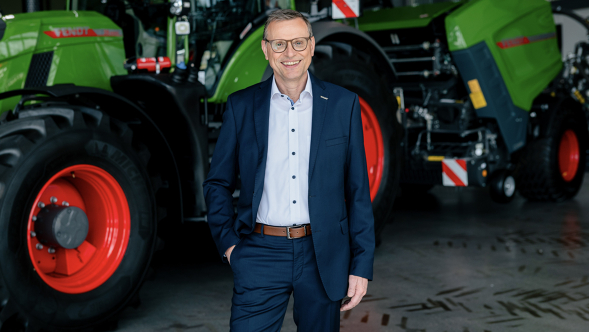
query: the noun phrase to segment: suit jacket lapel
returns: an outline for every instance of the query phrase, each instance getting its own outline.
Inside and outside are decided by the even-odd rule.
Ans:
[[[254,95],[254,121],[255,131],[258,149],[258,161],[255,175],[254,186],[254,191],[255,195],[252,203],[253,207],[252,223],[255,223],[257,211],[262,194],[267,156],[269,116],[270,108],[270,98],[272,83],[272,76],[259,86]]]
[[[309,166],[309,170],[308,179],[310,184],[311,179],[321,138],[321,132],[323,127],[328,101],[328,95],[323,82],[319,80],[311,74],[309,74],[311,79],[313,95],[312,127]]]

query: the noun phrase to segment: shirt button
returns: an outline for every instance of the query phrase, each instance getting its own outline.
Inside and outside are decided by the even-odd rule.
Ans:
[[[281,97],[284,97],[284,95],[281,95]]]
[[[291,129],[292,132],[296,132],[295,131],[294,127],[293,129]]]
[[[294,110],[294,107],[291,107],[291,110]]]
[[[293,174],[292,179],[295,179],[297,177],[294,175]]]
[[[293,204],[296,204],[296,200],[293,200]]]
[[[297,153],[293,152],[292,151],[292,155],[295,155]]]

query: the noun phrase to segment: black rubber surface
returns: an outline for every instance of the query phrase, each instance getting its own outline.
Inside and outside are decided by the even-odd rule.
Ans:
[[[537,139],[528,143],[517,160],[515,175],[518,189],[520,194],[530,200],[539,201],[560,201],[574,197],[578,192],[583,181],[586,159],[586,153],[589,138],[585,114],[578,108],[569,106],[565,103],[551,115],[551,119],[543,130],[544,134]],[[573,130],[578,138],[580,153],[578,170],[571,182],[565,182],[560,173],[558,162],[558,153],[560,142],[564,132],[569,129]]]
[[[156,241],[156,213],[155,194],[157,190],[147,171],[147,165],[150,155],[146,148],[136,141],[127,125],[93,109],[63,105],[47,105],[20,113],[20,118],[0,125],[0,293],[2,306],[0,314],[1,332],[14,331],[24,327],[28,331],[71,331],[111,322],[115,314],[131,301],[140,288],[151,259]],[[78,164],[88,164],[102,168],[116,179],[123,190],[128,201],[131,217],[131,228],[128,246],[123,259],[114,274],[104,283],[95,289],[81,294],[65,294],[48,286],[33,268],[27,249],[27,218],[33,202],[41,187],[55,174],[66,167]],[[53,113],[50,109],[60,110]],[[132,173],[140,176],[128,176]]]

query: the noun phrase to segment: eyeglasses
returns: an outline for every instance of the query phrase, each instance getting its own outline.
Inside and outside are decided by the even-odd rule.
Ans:
[[[277,53],[283,53],[287,48],[289,42],[292,46],[292,48],[296,51],[300,52],[305,50],[308,46],[308,42],[312,37],[300,37],[290,40],[285,40],[281,39],[271,40],[264,39],[264,41],[270,43],[272,50]]]

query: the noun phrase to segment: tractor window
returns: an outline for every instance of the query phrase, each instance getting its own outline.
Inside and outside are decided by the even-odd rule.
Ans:
[[[108,17],[123,30],[126,57],[143,57],[166,56],[166,46],[168,7],[164,0],[152,0],[147,3],[142,0],[71,0],[71,10],[88,11],[96,11]]]

